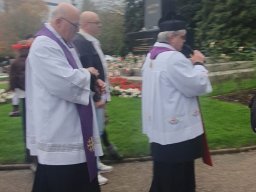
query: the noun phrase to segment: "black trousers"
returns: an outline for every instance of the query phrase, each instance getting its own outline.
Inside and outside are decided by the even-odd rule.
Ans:
[[[26,109],[25,98],[22,98],[21,100],[22,116],[22,123],[23,137],[25,149],[25,161],[26,163],[30,163],[34,162],[35,157],[30,156],[30,153],[28,148],[27,150],[26,143]]]
[[[154,161],[153,164],[153,178],[150,190],[150,192],[195,192],[195,176],[194,165],[194,161],[183,162],[179,163],[174,163],[158,162]]]
[[[97,177],[91,182],[90,183],[89,175],[86,163],[80,163],[82,164],[68,165],[46,165],[38,164],[37,170],[35,176],[32,192],[100,192],[100,188],[99,186]]]

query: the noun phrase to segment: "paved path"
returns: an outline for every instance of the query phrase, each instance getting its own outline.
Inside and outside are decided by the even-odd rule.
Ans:
[[[203,164],[201,160],[197,160],[196,165],[197,188],[197,192],[256,192],[255,177],[256,179],[256,150],[252,151],[232,154],[216,155],[213,156],[214,167],[210,167]],[[146,161],[144,162],[139,162],[116,164],[113,172],[105,174],[106,177],[110,179],[110,182],[102,187],[102,192],[147,192],[150,184],[151,178],[152,161]],[[30,170],[17,170],[15,171],[0,171],[0,192],[30,192],[33,178],[33,175]]]

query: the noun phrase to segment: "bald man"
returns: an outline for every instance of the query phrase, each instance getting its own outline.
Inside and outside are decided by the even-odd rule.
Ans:
[[[97,38],[100,35],[102,26],[99,16],[95,13],[90,11],[86,11],[81,14],[80,19],[80,28],[79,32],[73,40],[73,42],[79,54],[80,60],[84,68],[85,67],[95,67],[99,72],[99,77],[102,81],[106,82],[107,86],[106,93],[102,94],[98,94],[96,90],[93,98],[95,103],[96,109],[97,120],[100,132],[101,139],[104,145],[112,158],[119,160],[121,159],[120,155],[117,152],[114,146],[110,142],[108,138],[107,133],[105,129],[105,106],[108,101],[110,101],[110,93],[108,88],[109,86],[107,76],[107,64],[99,42]],[[98,160],[98,165],[99,173],[102,173],[112,171],[113,167],[105,165]],[[99,174],[98,176],[99,184],[102,185],[107,183],[108,179]]]
[[[96,156],[102,155],[102,151],[98,129],[95,117],[95,110],[91,102],[91,78],[99,74],[95,67],[83,68],[76,52],[70,43],[72,38],[78,30],[79,24],[79,10],[70,4],[64,3],[60,3],[53,12],[50,21],[38,32],[28,55],[26,70],[27,126],[27,145],[32,155],[37,155],[39,163],[36,172],[32,192],[99,192],[100,190],[97,178]],[[104,88],[104,84],[100,80],[98,85],[101,92]]]

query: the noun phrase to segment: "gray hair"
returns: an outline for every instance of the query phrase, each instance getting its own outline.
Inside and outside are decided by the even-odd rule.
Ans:
[[[184,30],[172,31],[167,31],[161,32],[159,33],[157,38],[157,42],[165,43],[169,43],[169,38],[175,36],[179,35],[180,34],[186,34],[186,30],[182,29]]]

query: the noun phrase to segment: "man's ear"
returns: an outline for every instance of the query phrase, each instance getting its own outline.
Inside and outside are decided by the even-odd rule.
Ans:
[[[168,36],[168,40],[169,44],[172,44],[174,38],[173,34],[172,36]]]
[[[58,25],[62,22],[62,19],[60,18],[56,18],[55,20],[55,24]]]

